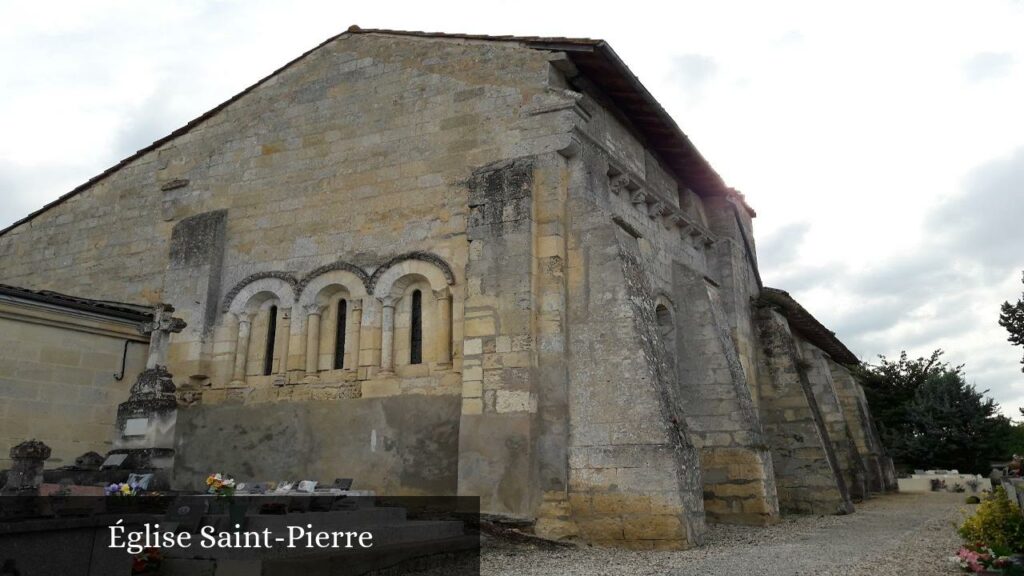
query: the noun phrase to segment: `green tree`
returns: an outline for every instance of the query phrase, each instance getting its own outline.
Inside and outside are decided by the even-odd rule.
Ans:
[[[941,360],[943,352],[937,349],[930,357],[911,360],[904,351],[896,362],[881,355],[879,365],[863,365],[859,370],[867,398],[884,444],[895,461],[903,468],[941,468],[980,473],[988,473],[990,461],[1009,459],[1013,427],[1012,421],[998,413],[998,404],[966,381],[962,366],[952,366]]]
[[[1009,454],[1017,454],[1024,455],[1024,421],[1012,423],[1010,431],[1006,441],[1005,452]],[[1024,415],[1024,409],[1020,409],[1022,417]]]
[[[1024,294],[1022,298],[1012,305],[1007,301],[1002,304],[999,320],[999,324],[1007,330],[1009,334],[1008,341],[1017,346],[1024,346]],[[1021,361],[1022,367],[1022,371],[1024,371],[1024,357]],[[1022,282],[1024,282],[1024,275],[1022,275]]]

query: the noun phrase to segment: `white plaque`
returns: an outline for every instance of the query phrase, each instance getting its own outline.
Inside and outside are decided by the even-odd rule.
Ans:
[[[112,467],[115,468],[119,467],[127,458],[128,454],[110,454],[103,463],[101,467],[102,468]]]
[[[123,436],[144,436],[148,430],[149,422],[149,418],[131,418],[126,421]]]

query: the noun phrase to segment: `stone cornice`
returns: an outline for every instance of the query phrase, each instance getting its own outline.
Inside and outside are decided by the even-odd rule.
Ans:
[[[50,304],[17,300],[0,296],[0,318],[32,324],[42,325],[140,342],[148,343],[150,338],[141,332],[141,324],[130,320],[114,318],[85,311],[66,308]]]

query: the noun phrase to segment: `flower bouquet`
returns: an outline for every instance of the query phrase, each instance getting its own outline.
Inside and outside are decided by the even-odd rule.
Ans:
[[[234,495],[236,484],[234,479],[220,473],[215,473],[208,476],[205,483],[208,487],[208,493],[220,497],[230,497]]]
[[[127,483],[112,483],[105,488],[105,496],[133,496],[137,495],[137,491],[135,487]]]
[[[1012,576],[1024,576],[1024,567],[1017,563],[1009,550],[989,547],[981,543],[965,545],[960,548],[953,560],[964,572],[993,575]]]
[[[127,483],[113,483],[105,487],[104,491],[107,498],[105,498],[105,507],[108,512],[114,512],[125,513],[137,510],[138,499],[132,498],[138,494],[136,488]]]

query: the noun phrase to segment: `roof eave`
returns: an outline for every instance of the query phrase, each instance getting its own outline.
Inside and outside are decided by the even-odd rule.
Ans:
[[[829,355],[835,361],[841,364],[855,366],[861,363],[855,354],[826,327],[801,305],[786,291],[774,288],[764,287],[761,292],[758,299],[758,304],[775,307],[789,322],[790,328],[800,336]]]

